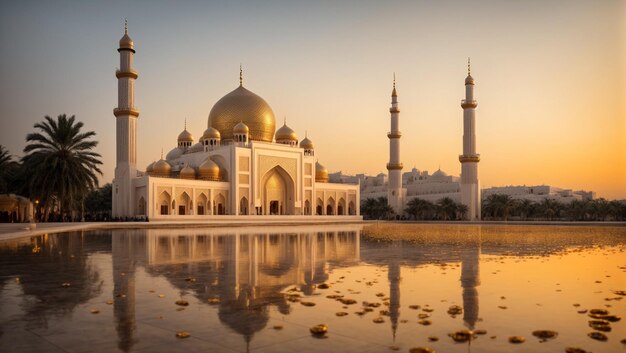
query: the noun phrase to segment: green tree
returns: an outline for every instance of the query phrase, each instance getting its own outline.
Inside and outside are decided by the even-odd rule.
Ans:
[[[457,209],[457,205],[450,197],[445,197],[441,199],[436,202],[439,215],[443,220],[448,220],[452,219],[456,217]]]
[[[501,194],[490,194],[483,202],[483,207],[482,205],[484,216],[490,217],[499,218],[505,221],[507,220],[509,215],[515,206],[515,202],[509,195]]]
[[[538,207],[541,214],[548,220],[552,220],[559,217],[561,212],[564,208],[563,204],[555,200],[548,198],[544,198],[540,203]]]
[[[46,116],[44,121],[33,125],[39,131],[28,134],[26,138],[28,144],[24,149],[25,156],[21,159],[25,169],[29,171],[28,180],[28,186],[31,196],[38,198],[42,202],[46,217],[56,204],[61,217],[69,212],[77,210],[78,206],[82,204],[87,193],[98,186],[98,175],[103,174],[99,168],[102,163],[99,154],[93,151],[99,142],[90,139],[96,135],[94,131],[80,132],[85,124],[76,121],[74,116],[68,117],[63,114],[58,116],[56,120]]]
[[[457,209],[458,219],[462,219],[461,220],[465,219],[467,214],[469,210],[467,205],[460,203],[457,204]]]
[[[0,193],[9,193],[8,187],[10,176],[10,167],[13,162],[12,157],[8,150],[2,145],[0,145]]]
[[[527,220],[529,216],[533,213],[536,207],[536,204],[530,200],[526,199],[523,199],[516,202],[515,203],[514,208],[514,212],[523,220]]]
[[[377,198],[371,198],[365,199],[362,203],[361,210],[361,214],[367,219],[390,219],[394,212],[392,208],[388,204],[386,197],[381,197]]]
[[[109,182],[102,187],[92,191],[88,193],[85,199],[85,209],[89,216],[90,220],[102,220],[111,218],[112,204],[112,186]]]
[[[586,219],[590,206],[588,201],[582,200],[574,200],[566,207],[566,212],[570,220],[577,221],[582,221]]]
[[[423,199],[417,198],[412,198],[407,204],[405,211],[408,214],[412,216],[417,220],[418,219],[423,220],[429,218],[430,213],[435,209],[435,205],[431,202]]]

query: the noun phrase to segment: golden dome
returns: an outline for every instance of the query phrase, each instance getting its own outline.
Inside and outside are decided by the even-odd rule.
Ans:
[[[119,48],[122,49],[134,49],[134,44],[132,40],[128,35],[126,32],[123,37],[120,39],[119,44]]]
[[[307,149],[314,149],[314,145],[312,141],[307,137],[305,137],[300,143],[300,148]]]
[[[152,174],[150,175],[169,177],[171,172],[172,167],[171,166],[168,162],[162,159],[155,163],[153,167]]]
[[[315,181],[318,182],[324,182],[324,183],[328,182],[328,170],[322,165],[318,162],[316,162],[316,167],[315,165],[316,170],[315,175]]]
[[[153,171],[154,166],[156,162],[154,160],[153,162],[149,164],[146,168],[146,172],[149,173]]]
[[[203,134],[202,139],[221,139],[221,135],[219,131],[216,129],[212,127],[210,127],[206,129]]]
[[[243,122],[249,127],[250,135],[250,140],[258,140],[268,142],[272,142],[276,126],[274,114],[270,106],[264,99],[240,85],[240,86],[220,99],[213,107],[209,113],[208,126],[216,128],[221,134],[223,140],[233,140],[233,129],[239,122]]]
[[[192,142],[194,141],[193,136],[192,134],[185,129],[185,130],[180,133],[178,137],[178,142]]]
[[[196,175],[195,169],[193,168],[188,165],[187,165],[180,171],[179,176],[182,179],[195,179]]]
[[[219,180],[219,172],[220,174],[219,166],[215,162],[210,159],[206,159],[198,168],[199,172],[199,178],[207,180]]]
[[[283,140],[296,141],[297,143],[298,139],[297,134],[296,135],[295,131],[288,127],[285,123],[282,127],[277,130],[275,136],[276,141]]]
[[[465,85],[474,85],[474,79],[469,73],[465,80]]]
[[[234,127],[232,133],[235,134],[249,134],[249,128],[246,124],[241,121],[236,125]]]

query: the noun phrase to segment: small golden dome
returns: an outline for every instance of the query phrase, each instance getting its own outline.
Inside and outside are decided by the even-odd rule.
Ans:
[[[474,78],[472,76],[468,74],[468,75],[465,80],[465,85],[474,85]]]
[[[212,127],[208,127],[204,132],[202,138],[203,139],[221,139],[221,136],[220,131]]]
[[[218,129],[223,140],[233,140],[233,127],[240,122],[244,123],[249,127],[250,135],[250,140],[256,140],[268,142],[272,142],[274,136],[276,124],[274,114],[270,106],[264,99],[240,85],[240,86],[220,99],[212,108],[209,114],[208,125]]]
[[[325,183],[328,182],[328,170],[322,165],[318,162],[316,162],[316,167],[315,165],[316,170],[315,175],[315,181],[317,182],[321,182]]]
[[[300,143],[300,148],[307,149],[314,149],[314,145],[312,141],[307,137],[305,137]]]
[[[233,127],[233,134],[249,134],[249,130],[250,131],[247,125],[241,121]]]
[[[198,168],[199,172],[199,178],[207,180],[219,180],[219,172],[220,174],[219,166],[215,162],[210,159],[206,159]]]
[[[298,139],[297,134],[296,135],[295,131],[288,127],[285,123],[282,127],[277,130],[275,136],[276,141],[283,140],[296,141],[297,143]]]
[[[171,166],[168,162],[162,159],[161,159],[154,164],[152,174],[150,175],[168,177],[170,176],[172,167]]]
[[[128,35],[129,34],[124,34],[124,36],[120,39],[119,44],[119,48],[122,49],[134,49],[134,44],[132,40]]]
[[[179,176],[182,179],[195,179],[196,175],[196,170],[188,165],[187,165],[180,171]]]
[[[180,133],[178,137],[178,142],[193,142],[194,140],[192,134],[185,129],[185,130]]]
[[[149,164],[146,168],[146,172],[149,173],[153,171],[155,163],[157,162],[155,161],[153,161],[153,162]]]

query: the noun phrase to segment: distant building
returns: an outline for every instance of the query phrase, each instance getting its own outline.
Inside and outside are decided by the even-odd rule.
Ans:
[[[547,185],[537,185],[535,186],[510,186],[486,188],[482,190],[482,197],[484,199],[493,194],[502,194],[507,195],[514,199],[523,200],[525,199],[534,202],[540,202],[545,199],[551,199],[563,203],[569,203],[575,200],[591,200],[596,197],[595,192],[591,191],[565,189]]]

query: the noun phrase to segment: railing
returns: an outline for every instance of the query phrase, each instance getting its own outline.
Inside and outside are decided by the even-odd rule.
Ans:
[[[464,99],[462,100],[461,101],[461,106],[464,107],[476,107],[477,105],[477,101],[475,100],[468,100]]]

